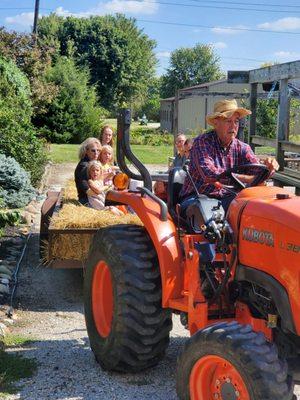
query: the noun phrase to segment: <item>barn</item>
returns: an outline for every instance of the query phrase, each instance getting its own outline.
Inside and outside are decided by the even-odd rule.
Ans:
[[[206,115],[212,112],[214,103],[218,100],[226,98],[236,98],[239,104],[242,98],[247,98],[250,88],[249,84],[231,84],[227,83],[227,78],[222,80],[214,81],[178,90],[178,117],[176,117],[176,97],[173,97],[161,100],[160,117],[161,129],[170,132],[174,132],[176,127],[176,123],[178,123],[178,131],[186,133],[193,132],[201,133],[208,128],[206,121]],[[263,93],[262,84],[258,88],[258,93]]]

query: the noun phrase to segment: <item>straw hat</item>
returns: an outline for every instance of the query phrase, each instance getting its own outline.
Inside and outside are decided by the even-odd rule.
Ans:
[[[224,118],[230,118],[234,113],[238,113],[239,114],[239,118],[242,118],[246,116],[251,114],[251,111],[241,107],[238,107],[238,105],[235,99],[231,99],[233,100],[223,100],[217,101],[214,105],[214,112],[206,117],[206,119],[207,123],[213,126],[214,126],[214,120],[219,117]]]

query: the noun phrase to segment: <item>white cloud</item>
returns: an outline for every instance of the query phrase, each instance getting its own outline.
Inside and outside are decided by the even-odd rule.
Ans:
[[[163,51],[161,52],[157,52],[156,55],[158,58],[169,58],[171,54],[171,53],[167,51]]]
[[[225,34],[230,35],[239,34],[243,31],[241,30],[246,28],[246,26],[242,25],[237,25],[239,26],[231,27],[215,27],[211,29],[212,32],[218,34]]]
[[[227,44],[224,42],[220,42],[222,41],[218,42],[212,43],[212,46],[216,49],[222,49],[227,48]]]
[[[136,14],[154,14],[158,9],[158,4],[154,1],[151,2],[147,0],[140,1],[128,0],[130,1],[122,0],[113,0],[106,2],[100,2],[96,7],[80,12],[71,12],[67,10],[60,6],[54,12],[59,16],[65,17],[70,16],[85,18],[94,15],[101,15],[113,13]],[[13,25],[18,25],[24,28],[28,28],[33,25],[34,13],[30,12],[28,13],[22,13],[5,19],[6,24]]]
[[[273,30],[282,31],[286,31],[291,30],[289,31],[300,29],[300,18],[294,17],[287,17],[271,22],[266,22],[258,25],[257,27],[261,29]]]
[[[24,27],[29,27],[33,25],[34,15],[34,13],[33,12],[29,12],[27,13],[21,13],[21,14],[10,17],[6,17],[5,20],[6,23],[10,25],[18,25]]]
[[[286,51],[278,51],[274,53],[274,56],[280,59],[280,61],[291,61],[300,59],[300,52]]]
[[[110,13],[114,13],[145,14],[154,14],[158,9],[158,5],[155,1],[150,2],[146,0],[141,1],[137,1],[129,0],[130,1],[122,0],[112,0],[109,2],[105,3],[100,7],[104,7],[105,10]],[[101,5],[99,4],[98,8]]]
[[[62,7],[59,7],[53,12],[59,16],[65,17],[72,16],[80,18],[87,18],[92,15],[99,15],[103,14],[103,9],[101,13],[100,14],[100,9],[98,10],[97,8],[88,10],[84,12],[78,12],[76,13],[68,11],[70,10],[66,10]]]

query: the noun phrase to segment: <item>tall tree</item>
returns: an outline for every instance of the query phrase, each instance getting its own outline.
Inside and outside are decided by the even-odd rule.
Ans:
[[[145,114],[149,120],[159,121],[160,104],[160,100],[161,84],[162,80],[161,77],[155,77],[151,79],[149,84],[146,96],[142,99],[140,103],[133,106],[134,110],[135,116],[140,117]]]
[[[35,131],[31,123],[31,116],[33,111],[30,96],[30,85],[26,76],[20,70],[13,61],[7,61],[0,57],[0,153],[13,157],[20,163],[22,167],[31,173],[31,180],[34,184],[38,182],[41,177],[44,164],[46,160],[46,156],[43,142],[36,137]]]
[[[156,61],[153,50],[156,43],[136,27],[135,19],[129,19],[122,15],[81,18],[69,17],[65,19],[52,14],[50,16],[41,18],[39,22],[39,36],[42,43],[53,44],[58,40],[60,54],[69,56],[71,51],[77,63],[81,66],[87,66],[91,74],[91,83],[96,85],[99,99],[103,107],[112,110],[122,105],[132,103],[137,97],[146,92],[149,80],[154,76]]]
[[[176,90],[186,87],[208,82],[214,80],[219,80],[222,76],[219,57],[214,52],[214,51],[211,45],[198,44],[192,48],[179,48],[171,53],[170,66],[167,70],[167,73],[163,76],[162,91],[162,97],[169,97],[175,95]]]
[[[58,87],[58,92],[48,108],[46,113],[40,116],[40,118],[37,122],[43,135],[52,142],[61,143],[79,143],[90,136],[98,136],[100,133],[100,127],[102,110],[96,104],[96,97],[95,88],[88,86],[89,74],[88,70],[83,70],[76,66],[73,59],[62,56],[57,59],[55,64],[48,73],[47,79]]]
[[[0,28],[0,57],[11,60],[24,72],[28,79],[30,84],[30,94],[33,107],[32,109],[33,113],[32,117],[33,121],[41,114],[45,113],[49,104],[50,104],[57,91],[57,89],[52,82],[47,82],[45,78],[47,72],[51,65],[51,55],[54,54],[55,48],[52,46],[35,44],[33,38],[30,34],[22,34],[15,32],[7,32],[4,28]]]

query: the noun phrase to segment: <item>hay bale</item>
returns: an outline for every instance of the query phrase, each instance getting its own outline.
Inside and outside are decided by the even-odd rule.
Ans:
[[[93,233],[80,233],[80,229],[94,229],[121,224],[126,224],[143,225],[138,216],[130,213],[118,216],[107,210],[97,210],[81,205],[77,200],[77,192],[74,180],[69,180],[65,188],[63,196],[62,207],[57,214],[56,212],[51,219],[51,229],[55,229],[66,230],[66,232],[60,233],[51,233],[51,241],[45,247],[44,258],[47,263],[52,259],[60,259],[65,260],[69,259],[83,261],[87,258],[89,251],[90,245],[93,239]],[[68,229],[78,229],[79,233],[68,233]]]
[[[69,179],[66,184],[66,185],[64,189],[63,200],[64,202],[77,201],[79,204],[78,200],[77,191],[76,187],[75,182],[73,179]]]
[[[132,224],[143,225],[141,221],[137,215],[129,213],[124,215],[118,216],[107,210],[97,210],[80,205],[76,205],[71,203],[69,204],[63,204],[63,206],[58,213],[53,216],[51,220],[51,227],[55,229],[62,229],[75,228],[82,229],[97,228],[120,224]]]
[[[84,261],[87,257],[89,252],[90,246],[93,239],[93,234],[83,234],[85,233],[77,234],[62,234],[58,233],[53,235],[51,239],[51,259],[72,260]]]

